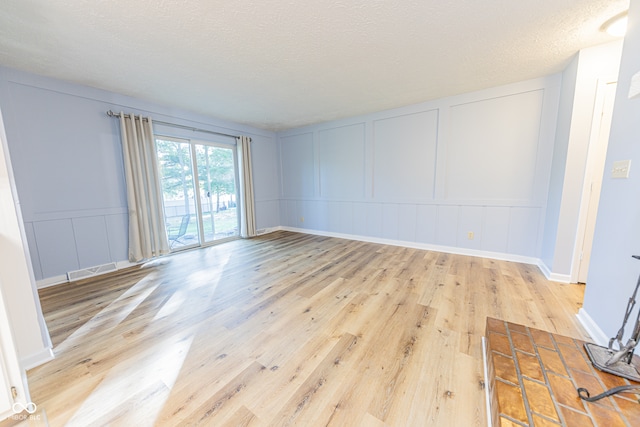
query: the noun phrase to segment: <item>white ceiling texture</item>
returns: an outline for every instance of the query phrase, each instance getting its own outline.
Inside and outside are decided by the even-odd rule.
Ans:
[[[599,30],[604,21],[627,9],[629,0],[199,0],[1,0],[0,5],[0,64],[6,66],[78,83],[261,128],[279,130],[382,110],[561,72],[578,50],[615,39]]]

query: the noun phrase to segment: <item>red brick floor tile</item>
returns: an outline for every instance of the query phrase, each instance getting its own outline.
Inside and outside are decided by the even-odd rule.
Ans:
[[[550,333],[536,329],[530,329],[531,335],[534,341],[537,346],[541,346],[552,349],[555,348]]]
[[[516,351],[517,358],[520,371],[523,376],[537,380],[541,382],[545,382],[544,376],[538,358],[534,356],[518,351]]]
[[[506,327],[504,321],[488,317],[487,318],[486,327],[486,331],[490,331],[495,332],[506,335],[507,334]]]
[[[507,336],[499,334],[493,332],[489,332],[488,335],[489,346],[490,350],[504,354],[510,356],[512,355],[511,345]]]
[[[550,371],[564,376],[568,376],[568,373],[559,355],[556,351],[549,350],[544,348],[537,348],[544,366],[547,371]]]
[[[555,421],[560,421],[547,386],[530,380],[524,379],[523,382],[528,403],[531,410]]]
[[[598,426],[615,427],[626,427],[625,423],[618,413],[613,409],[608,408],[598,405],[593,404],[588,406],[595,421]]]
[[[563,407],[562,406],[561,411],[565,421],[566,426],[571,427],[584,427],[595,426],[591,420],[587,415],[573,411],[570,409]]]
[[[514,386],[501,381],[496,381],[496,392],[498,397],[500,412],[501,413],[524,423],[528,423],[528,419],[522,395],[522,392],[519,386]]]
[[[561,404],[568,406],[582,412],[585,412],[584,406],[581,399],[580,399],[574,386],[571,380],[549,372],[548,377],[551,388],[556,401]]]
[[[511,337],[514,347],[519,350],[532,354],[536,354],[531,339],[528,335],[515,332],[511,332]]]
[[[587,362],[588,358],[585,360],[585,354],[578,348],[574,346],[567,346],[561,343],[558,347],[567,367],[570,369],[574,369],[589,373],[591,372],[591,368],[590,363]]]
[[[519,383],[518,376],[516,370],[515,364],[513,359],[494,352],[493,357],[495,372],[496,377],[497,377],[515,384],[518,385]]]

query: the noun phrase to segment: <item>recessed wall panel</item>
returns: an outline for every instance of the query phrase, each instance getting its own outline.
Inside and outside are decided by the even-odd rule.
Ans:
[[[382,223],[383,213],[382,208],[382,204],[374,203],[367,203],[366,206],[366,231],[368,236],[377,237],[383,237],[382,234],[383,227]]]
[[[544,90],[538,90],[454,106],[450,110],[449,136],[446,147],[445,198],[452,200],[475,201],[479,200],[528,201],[533,200],[537,155]]]
[[[313,134],[311,133],[285,137],[281,138],[280,146],[281,150],[283,193],[285,197],[314,197],[314,171]]]
[[[461,206],[459,209],[459,213],[457,233],[458,238],[457,245],[459,247],[473,249],[480,249],[482,240],[483,207],[479,206]]]
[[[78,256],[79,265],[81,269],[105,264],[111,262],[111,257],[109,251],[109,244],[107,234],[107,230],[104,216],[97,216],[93,217],[75,218],[72,221]]]
[[[320,194],[322,198],[361,199],[364,195],[364,161],[365,143],[364,124],[353,125],[323,130],[318,133],[320,180]]]
[[[382,201],[405,200],[433,200],[437,136],[438,130],[438,114],[437,110],[428,111],[373,121],[373,145],[374,149],[373,174],[373,193],[374,199]]]
[[[539,233],[540,208],[523,208],[515,207],[510,209],[510,223],[509,228],[508,251],[510,253],[533,257],[538,255],[536,253],[537,241]]]
[[[79,266],[75,241],[73,235],[72,219],[65,219],[63,220],[42,221],[33,223],[35,237],[41,263],[43,278],[49,278],[65,274],[70,271],[78,270]]]
[[[111,261],[115,262],[119,261],[128,260],[128,214],[116,214],[114,215],[106,215],[105,219],[108,235]]]
[[[367,209],[368,203],[363,203],[357,202],[352,204],[352,234],[362,236],[367,236],[368,229],[367,224]]]
[[[457,243],[458,217],[459,206],[451,206],[445,205],[443,206],[437,206],[437,213],[436,238],[436,244],[455,247]]]
[[[352,202],[339,202],[339,227],[337,231],[340,233],[349,234],[356,234],[354,231],[354,210]]]
[[[396,240],[398,239],[398,226],[399,222],[398,217],[399,208],[397,204],[383,204],[382,207],[382,237],[387,239]]]
[[[417,215],[417,207],[413,204],[403,204],[398,206],[398,240],[405,241],[416,241]]]
[[[509,207],[485,207],[482,245],[481,249],[487,251],[501,253],[507,253],[509,229]]]
[[[252,137],[252,160],[253,174],[254,192],[256,201],[273,200],[277,200],[279,196],[277,149],[277,145],[273,138],[269,138],[258,136]]]
[[[422,243],[432,244],[436,243],[436,229],[438,213],[438,208],[434,205],[418,205],[417,209],[416,230],[416,241]]]

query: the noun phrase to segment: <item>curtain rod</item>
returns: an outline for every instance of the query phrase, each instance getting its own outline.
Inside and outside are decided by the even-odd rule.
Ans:
[[[212,131],[193,127],[161,121],[156,120],[152,120],[153,123],[164,125],[177,128],[189,130],[196,132],[207,133],[217,135],[230,137],[237,138],[240,136],[239,135],[235,135]],[[107,110],[107,116],[119,118],[121,115],[121,113],[116,113],[111,110]],[[130,114],[124,114],[125,119],[126,118],[130,117]]]

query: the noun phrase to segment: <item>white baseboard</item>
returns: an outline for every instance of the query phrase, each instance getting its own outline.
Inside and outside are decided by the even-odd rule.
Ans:
[[[256,231],[256,236],[272,233],[276,231],[282,230],[283,228],[279,226],[275,227],[267,227]]]
[[[283,226],[276,229],[314,235],[340,238],[359,241],[412,248],[440,252],[462,255],[494,259],[528,264],[532,264],[538,266],[541,261],[537,258],[517,255],[471,249],[446,246],[389,239],[338,233]]]
[[[37,289],[41,289],[69,282],[67,275],[60,275],[36,281]],[[115,262],[116,267],[115,271],[134,266],[140,263],[133,263],[127,260],[125,261],[119,261]],[[102,274],[106,274],[114,271],[110,271]],[[96,277],[102,275],[100,274],[96,274]]]
[[[540,259],[537,265],[540,269],[548,280],[567,284],[571,283],[571,276],[568,274],[563,274],[555,273],[551,272],[546,264]]]
[[[602,330],[584,309],[585,308],[581,308],[576,316],[581,324],[590,336],[595,343],[602,346],[608,346],[609,338]]]
[[[36,281],[36,285],[38,289],[41,289],[60,284],[68,282],[68,279],[66,275],[58,275],[60,276],[56,276]]]
[[[26,371],[41,365],[49,361],[54,359],[54,354],[51,347],[47,347],[41,351],[22,358],[21,357],[21,362],[22,368]]]

